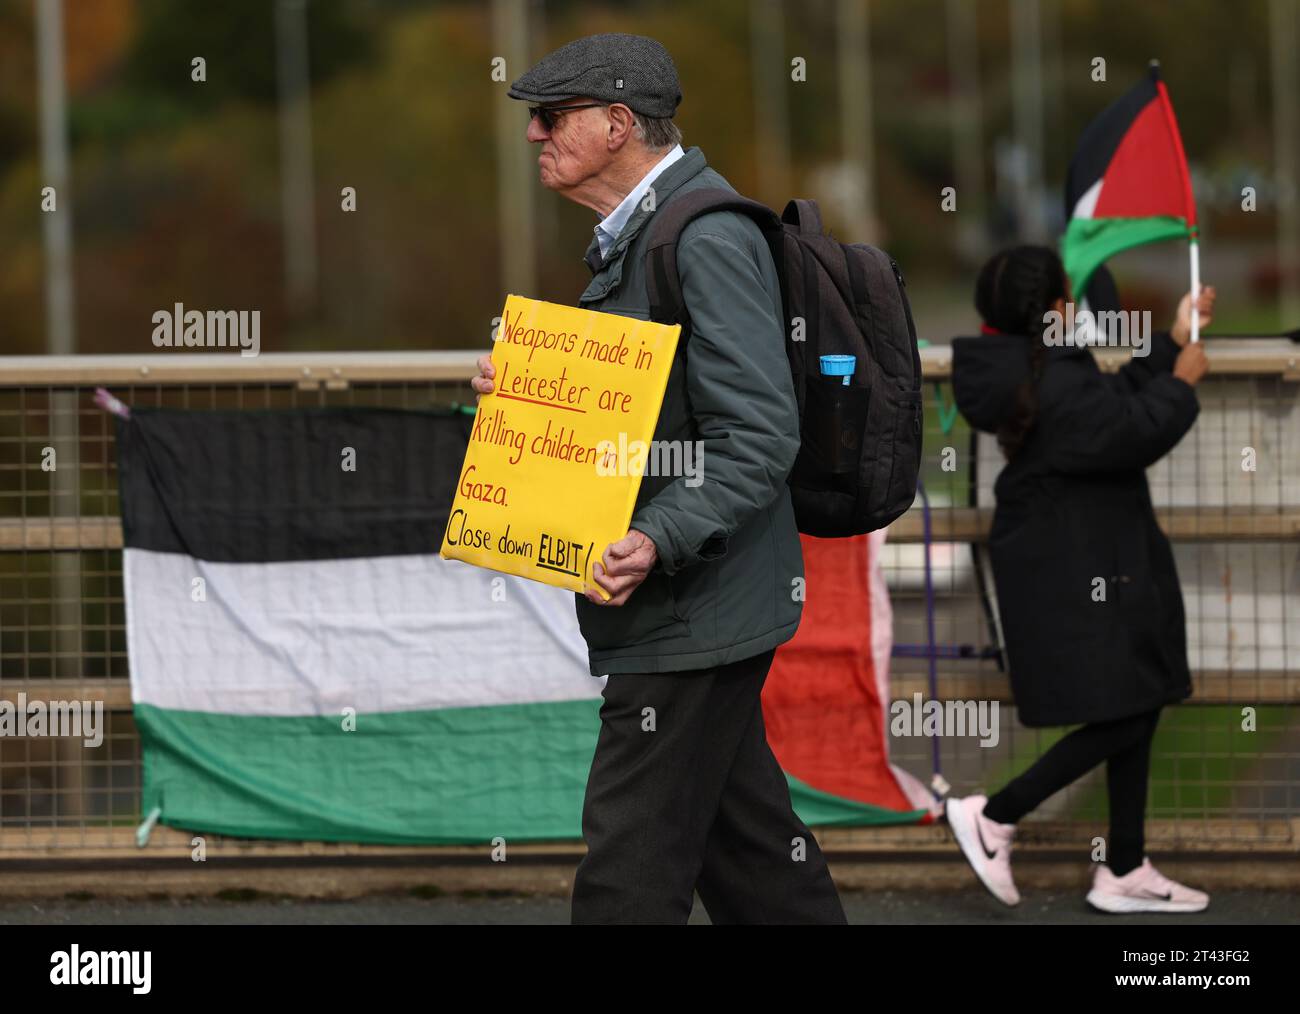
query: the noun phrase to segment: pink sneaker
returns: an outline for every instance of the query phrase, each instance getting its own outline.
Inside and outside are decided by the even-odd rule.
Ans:
[[[1095,869],[1092,888],[1086,897],[1089,904],[1102,911],[1112,913],[1160,912],[1179,913],[1200,912],[1208,906],[1209,894],[1186,887],[1164,876],[1144,857],[1142,865],[1121,877],[1116,877],[1105,864],[1099,864]]]
[[[1020,896],[1012,877],[1010,865],[1010,856],[1016,825],[995,823],[982,815],[988,799],[981,794],[968,797],[947,799],[945,810],[948,822],[955,838],[979,879],[996,898],[1008,906],[1019,904]]]

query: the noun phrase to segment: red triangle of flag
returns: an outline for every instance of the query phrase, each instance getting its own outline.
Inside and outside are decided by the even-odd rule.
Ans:
[[[1142,109],[1121,141],[1104,175],[1100,194],[1093,214],[1093,218],[1141,218],[1161,215],[1186,219],[1190,225],[1195,223],[1195,213],[1182,143],[1164,85],[1160,81],[1157,96]]]

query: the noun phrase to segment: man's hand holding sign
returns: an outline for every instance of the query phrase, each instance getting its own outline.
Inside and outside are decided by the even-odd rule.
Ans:
[[[581,592],[593,603],[623,605],[656,563],[656,546],[646,534],[629,528],[648,445],[656,424],[680,329],[617,315],[509,296],[493,353],[480,359],[480,375],[472,381],[479,403],[441,555]]]
[[[596,592],[589,590],[585,593],[589,600],[598,604],[618,606],[624,604],[638,585],[642,583],[657,561],[657,550],[652,540],[643,533],[631,528],[625,537],[607,547],[601,561],[595,564],[594,575],[596,582],[613,597],[604,601]]]

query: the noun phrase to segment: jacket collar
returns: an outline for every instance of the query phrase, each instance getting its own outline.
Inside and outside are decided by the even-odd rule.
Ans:
[[[674,192],[708,166],[705,157],[699,146],[692,146],[685,151],[684,155],[662,172],[654,181],[651,188],[655,195],[654,208],[659,207]],[[609,249],[608,258],[602,260],[598,241],[594,236],[584,256],[584,260],[594,275],[618,257],[635,238],[640,229],[653,213],[642,201],[624,226],[613,246]]]

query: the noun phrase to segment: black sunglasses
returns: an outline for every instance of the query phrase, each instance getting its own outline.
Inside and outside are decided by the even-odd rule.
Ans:
[[[530,120],[535,117],[540,119],[542,127],[549,132],[553,129],[559,117],[555,114],[561,114],[565,112],[606,106],[608,103],[588,103],[565,106],[529,106],[528,111]]]

